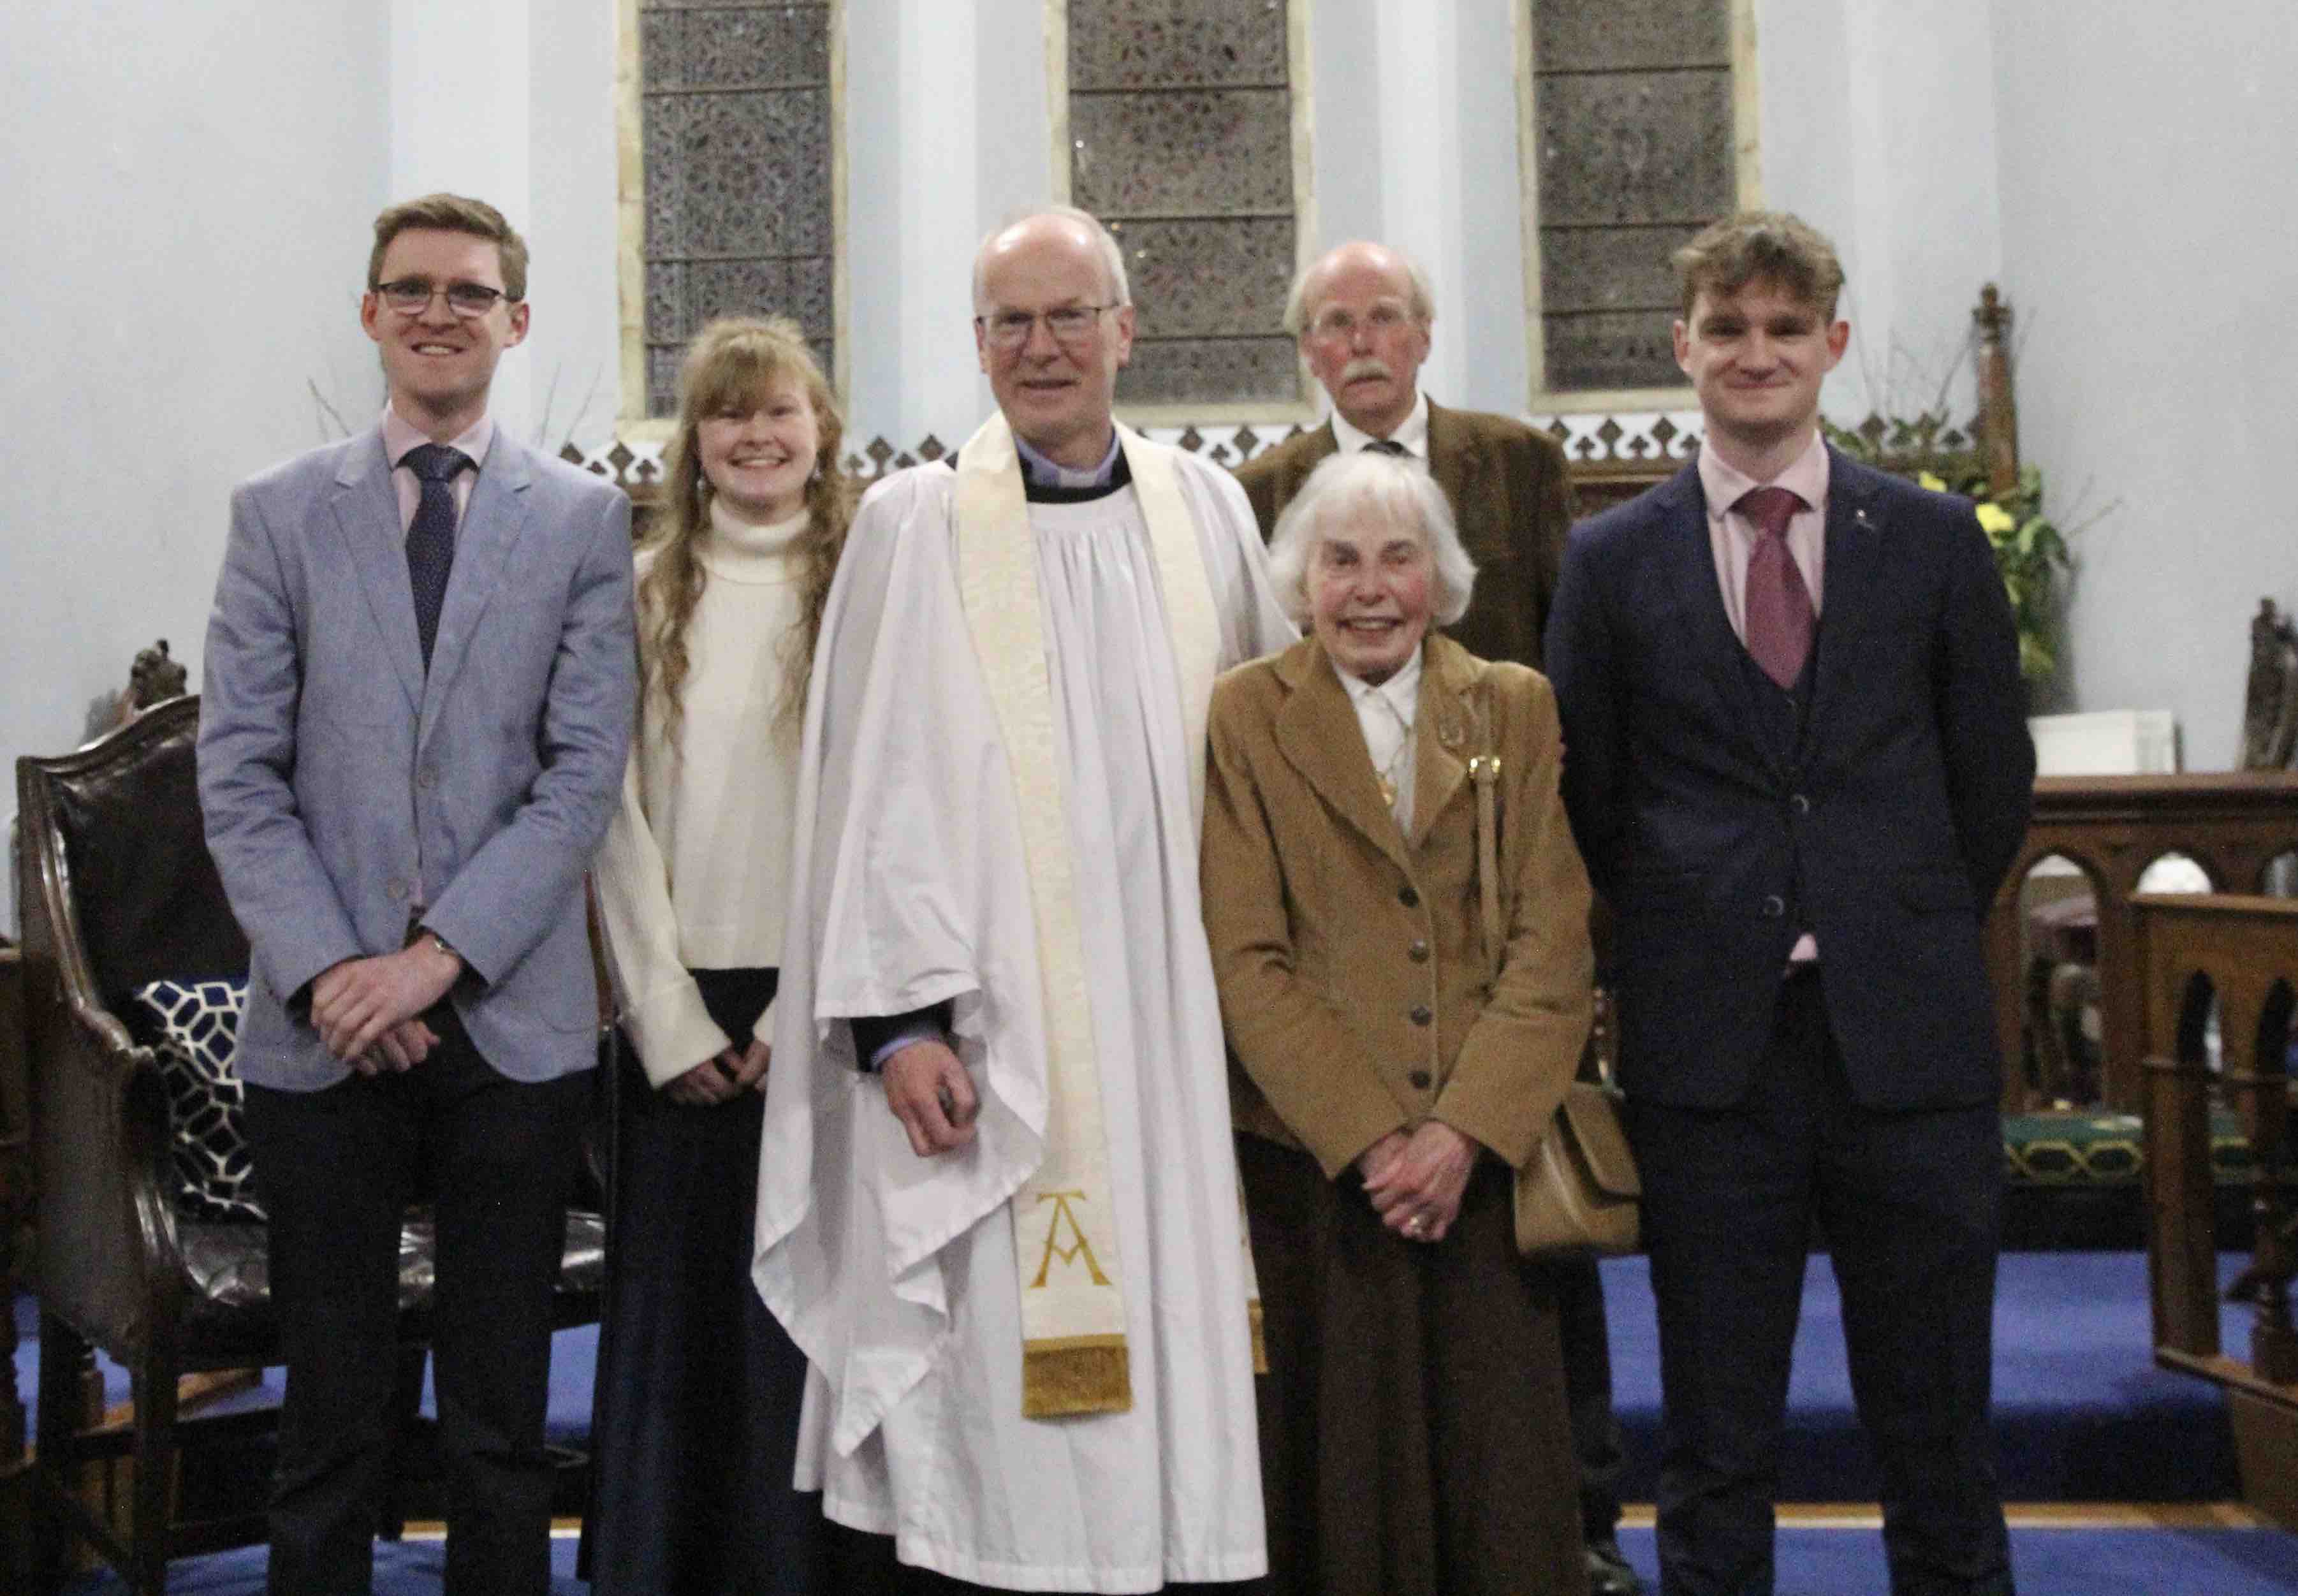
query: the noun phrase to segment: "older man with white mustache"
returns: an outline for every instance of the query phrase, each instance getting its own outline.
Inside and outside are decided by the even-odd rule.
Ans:
[[[1510,417],[1442,408],[1418,389],[1418,374],[1428,354],[1434,309],[1426,276],[1401,252],[1377,243],[1352,242],[1333,249],[1299,274],[1288,297],[1284,327],[1296,337],[1305,364],[1333,401],[1328,421],[1261,454],[1237,469],[1265,538],[1318,463],[1335,453],[1371,448],[1420,459],[1449,496],[1470,557],[1483,572],[1470,612],[1447,632],[1478,657],[1536,665],[1572,508],[1565,459],[1555,441]]]

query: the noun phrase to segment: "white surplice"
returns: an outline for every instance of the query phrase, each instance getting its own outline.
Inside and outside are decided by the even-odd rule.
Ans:
[[[1020,1315],[1010,1199],[1041,1157],[1046,1087],[1037,953],[1013,788],[961,607],[955,564],[956,474],[941,465],[904,471],[872,491],[857,513],[823,625],[802,758],[790,930],[784,955],[762,1161],[756,1273],[761,1293],[813,1361],[798,1472],[840,1524],[895,1537],[899,1557],[971,1583],[1018,1590],[1153,1591],[1168,1582],[1244,1580],[1265,1569],[1244,1263],[1217,996],[1201,922],[1192,776],[1205,755],[1186,741],[1159,575],[1135,492],[1029,508],[1118,1227],[1134,1399],[1128,1412],[1036,1421],[1021,1417]],[[844,1018],[903,1013],[945,1000],[982,1102],[972,1145],[930,1161],[913,1155],[876,1078],[856,1071]],[[1174,465],[1219,611],[1224,667],[1289,643],[1246,500],[1224,472],[1177,451]]]

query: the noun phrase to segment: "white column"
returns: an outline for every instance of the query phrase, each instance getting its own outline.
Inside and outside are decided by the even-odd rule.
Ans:
[[[525,236],[532,220],[529,0],[390,0],[391,108],[390,196],[394,201],[441,190],[469,194],[494,203]],[[495,417],[523,438],[529,429],[531,378],[523,351],[508,353],[496,375],[491,406]]]
[[[1455,78],[1460,44],[1459,21],[1452,5],[1385,5],[1376,9],[1374,45],[1382,62],[1380,182],[1385,242],[1411,254],[1429,277],[1439,311],[1421,384],[1431,393],[1451,395],[1460,392],[1467,350],[1460,227],[1461,144],[1458,97],[1444,89]]]
[[[985,408],[971,342],[970,263],[979,234],[980,196],[976,158],[978,70],[972,70],[982,19],[974,0],[903,0],[898,83],[898,175],[888,194],[899,206],[900,342],[904,378],[893,443],[906,449],[930,433],[953,450],[967,436]]]

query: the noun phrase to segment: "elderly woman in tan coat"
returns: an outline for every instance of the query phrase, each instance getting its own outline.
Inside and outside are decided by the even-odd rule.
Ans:
[[[1238,1151],[1262,1296],[1269,1367],[1258,1399],[1273,1589],[1327,1596],[1466,1596],[1583,1592],[1585,1576],[1554,1303],[1542,1272],[1522,1268],[1514,1247],[1510,1174],[1533,1154],[1575,1071],[1591,1021],[1590,888],[1558,799],[1559,723],[1547,681],[1525,666],[1482,661],[1429,628],[1463,614],[1475,575],[1442,493],[1415,462],[1369,452],[1335,457],[1318,467],[1274,530],[1270,574],[1310,634],[1290,649],[1222,677],[1212,699],[1203,865],[1204,907],[1229,1043]],[[1477,780],[1496,781],[1493,841],[1505,947],[1488,948],[1480,900]]]

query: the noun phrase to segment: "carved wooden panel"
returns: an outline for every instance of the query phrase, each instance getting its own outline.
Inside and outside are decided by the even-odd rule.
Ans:
[[[1302,381],[1292,340],[1281,332],[1283,305],[1297,256],[1298,226],[1289,0],[1066,0],[1069,196],[1108,224],[1125,252],[1138,317],[1132,364],[1119,377],[1120,404],[1298,402]]]

